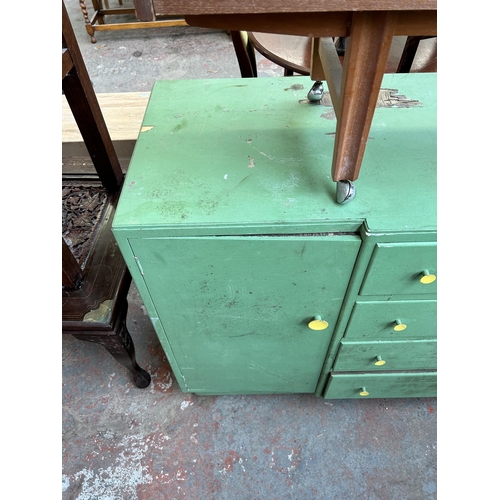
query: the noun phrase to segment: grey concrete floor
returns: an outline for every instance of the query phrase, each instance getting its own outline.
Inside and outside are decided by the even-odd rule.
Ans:
[[[65,0],[65,4],[72,21],[73,28],[79,42],[81,51],[96,93],[150,91],[154,82],[159,79],[196,79],[241,77],[230,36],[224,31],[190,27],[151,28],[134,30],[104,31],[95,32],[96,43],[92,43],[86,31],[80,4],[77,0]],[[259,66],[259,76],[283,76],[283,69],[257,54]],[[107,17],[108,22],[133,21],[134,17],[124,16]],[[86,2],[88,13],[93,14],[92,3],[88,0]],[[132,5],[132,0],[123,0],[124,5]],[[111,4],[118,4],[117,0],[110,0]]]
[[[62,342],[62,500],[69,500],[292,499],[429,500],[437,498],[437,399],[324,400],[311,395],[285,395],[202,397],[181,393],[133,284],[129,294],[128,327],[135,343],[138,363],[152,375],[151,385],[145,389],[136,389],[128,371],[114,360],[103,347],[64,336]],[[97,32],[97,44],[92,44],[85,30],[79,2],[65,0],[96,93],[111,92],[149,91],[156,79],[176,79],[240,77],[231,41],[226,33],[192,28],[174,28]],[[283,70],[261,59],[260,66],[263,76],[281,76]]]

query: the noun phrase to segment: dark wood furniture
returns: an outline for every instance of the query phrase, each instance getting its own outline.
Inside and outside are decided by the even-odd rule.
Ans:
[[[141,388],[147,387],[151,380],[151,376],[136,363],[134,344],[126,325],[127,306],[127,295],[131,282],[131,277],[111,231],[111,225],[124,177],[75,37],[65,6],[62,1],[62,88],[79,128],[95,168],[96,174],[77,172],[63,173],[62,183],[63,201],[62,278],[62,332],[82,340],[101,344],[123,365],[132,372],[135,385]]]
[[[308,37],[289,35],[284,35],[264,33],[258,33],[242,31],[230,31],[242,78],[257,77],[258,75],[255,56],[255,49],[266,58],[278,65],[284,68],[284,76],[292,76],[293,74],[310,75],[312,39]]]
[[[231,35],[242,78],[257,77],[258,73],[255,56],[255,51],[284,69],[284,76],[303,75],[310,76],[311,66],[312,38],[303,36],[268,33],[231,31]],[[422,40],[435,37],[424,37],[411,36],[393,38],[394,54],[389,58],[385,69],[385,73],[408,73],[412,68],[419,45]],[[345,48],[345,38],[336,38],[336,45],[340,60],[343,59]],[[412,71],[429,71],[428,67],[419,60]],[[425,62],[429,63],[435,59],[435,53],[431,53],[425,56]]]
[[[397,70],[398,73],[409,73],[418,50],[420,42],[429,38],[434,38],[429,36],[412,36],[407,38],[399,64]]]
[[[84,19],[87,32],[91,38],[91,43],[96,43],[95,31],[133,29],[156,28],[179,26],[187,26],[187,24],[181,16],[166,16],[160,17],[156,15],[154,7],[153,0],[133,0],[133,7],[123,6],[123,0],[116,0],[120,5],[110,8],[109,4],[109,0],[92,0],[92,4],[94,13],[90,19],[85,0],[79,0],[80,5]],[[111,16],[116,20],[116,16],[122,16],[125,15],[134,16],[137,20],[114,22],[110,23],[106,21],[106,17]]]
[[[153,0],[156,15],[182,15],[189,25],[231,31],[246,31],[297,35],[313,37],[311,80],[327,80],[337,118],[332,167],[332,179],[337,182],[352,182],[358,178],[383,75],[393,36],[437,36],[437,0],[317,0],[313,2],[294,0],[239,2],[235,0],[206,0],[202,3],[183,0]],[[341,66],[334,44],[329,42],[333,37],[347,37],[345,58]]]

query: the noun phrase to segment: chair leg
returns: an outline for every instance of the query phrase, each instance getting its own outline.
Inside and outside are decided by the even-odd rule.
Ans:
[[[126,325],[126,317],[127,303],[124,313],[112,331],[95,331],[82,334],[74,333],[73,336],[80,340],[97,343],[103,345],[114,358],[121,364],[131,371],[134,380],[134,384],[139,388],[147,388],[152,380],[150,374],[139,366],[136,361],[134,344]]]
[[[248,40],[247,32],[237,31],[230,31],[231,36],[242,78],[250,78],[257,77],[257,72],[255,56],[253,48]]]
[[[340,57],[345,55],[346,43],[346,37],[338,37],[335,42],[335,46],[337,53]]]
[[[397,73],[409,73],[419,46],[420,41],[427,37],[413,36],[408,36],[403,51],[397,70]]]
[[[84,19],[86,31],[91,38],[91,43],[96,43],[96,39],[94,35],[95,31],[90,21],[88,14],[87,8],[85,2],[85,0],[80,0],[80,5]]]

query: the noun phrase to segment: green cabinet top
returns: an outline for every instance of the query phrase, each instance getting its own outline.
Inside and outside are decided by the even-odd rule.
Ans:
[[[290,233],[308,227],[315,231],[351,230],[365,223],[371,232],[436,231],[436,74],[398,74],[385,76],[382,87],[415,102],[399,101],[399,107],[381,107],[376,109],[360,175],[356,182],[357,196],[352,202],[342,206],[335,202],[335,185],[330,174],[336,123],[332,107],[309,103],[305,97],[312,83],[308,77],[158,81],[154,86],[126,178],[113,224],[114,229],[154,229],[160,227],[174,235],[189,228],[216,235],[244,231],[248,233]]]

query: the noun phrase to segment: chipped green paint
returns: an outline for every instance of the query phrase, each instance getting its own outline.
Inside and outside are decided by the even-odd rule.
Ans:
[[[152,129],[138,138],[113,223],[113,231],[182,391],[204,394],[289,393],[307,392],[322,395],[341,346],[340,367],[355,372],[395,369],[432,369],[435,365],[435,284],[421,285],[417,274],[425,270],[435,273],[436,227],[436,119],[435,74],[385,75],[383,86],[422,104],[408,107],[383,107],[376,110],[357,187],[358,195],[352,203],[339,206],[331,173],[335,121],[322,118],[329,106],[304,102],[311,83],[308,77],[281,78],[249,79],[243,87],[231,79],[156,82],[143,122]],[[307,324],[320,315],[329,325],[323,330],[311,330]],[[396,319],[408,323],[404,333],[392,330]],[[395,397],[399,389],[391,393],[391,381],[382,397]],[[345,337],[351,314],[356,305],[357,314]],[[327,397],[341,397],[344,392],[331,389]],[[379,355],[387,363],[374,365]],[[186,99],[171,99],[171,95],[185,95]]]

